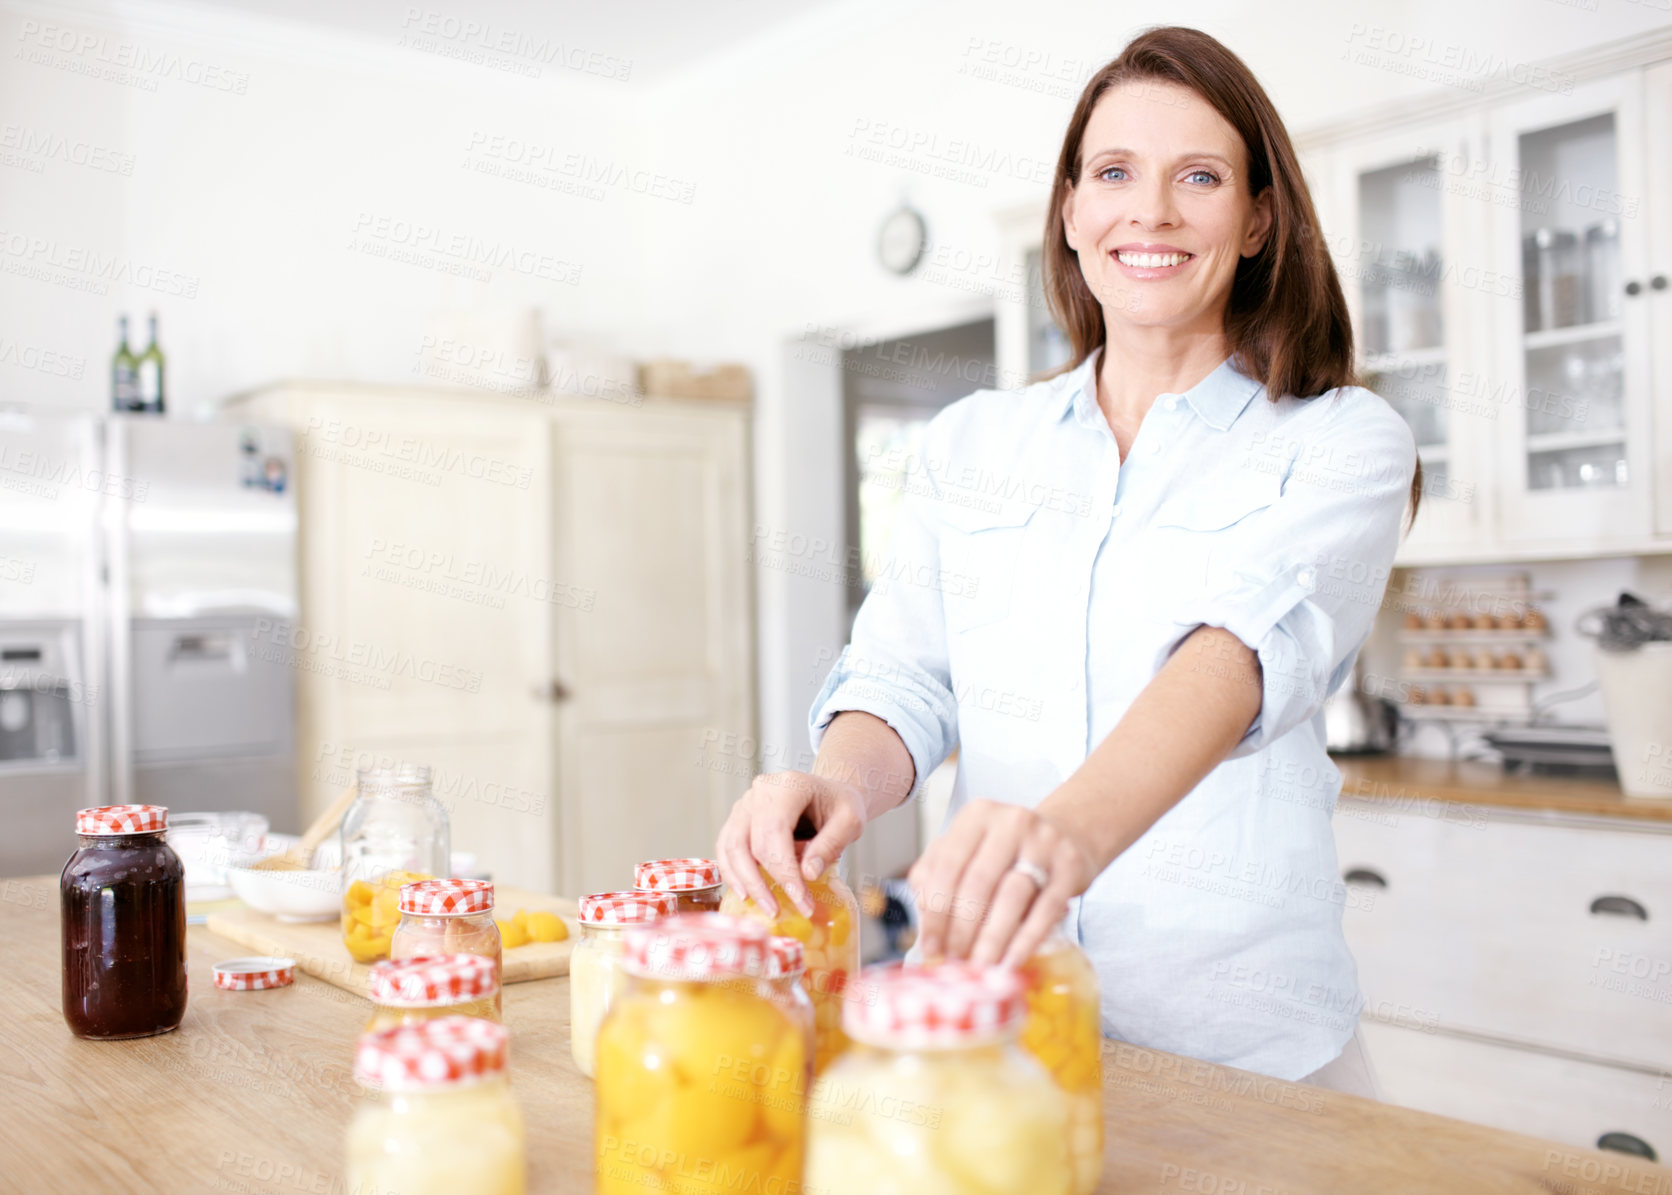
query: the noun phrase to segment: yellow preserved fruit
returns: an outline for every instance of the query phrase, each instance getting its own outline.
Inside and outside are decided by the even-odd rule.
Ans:
[[[708,982],[634,979],[612,1005],[596,1037],[596,1190],[602,1195],[642,1195],[645,1190],[677,1190],[683,1195],[717,1195],[746,1190],[792,1193],[801,1189],[805,1146],[806,1050],[802,1028],[764,996],[759,980]]]
[[[363,1032],[372,1032],[396,1026],[416,1024],[446,1016],[470,1016],[498,1022],[500,1017],[491,998],[485,998],[429,1007],[400,1007],[388,1005],[374,1005],[374,1012]]]
[[[525,1195],[525,1131],[521,1112],[503,1076],[462,1086],[394,1094],[357,1112],[349,1130],[347,1146],[347,1186],[349,1190],[407,1195]]]
[[[1103,1167],[1102,1040],[1098,985],[1094,968],[1082,950],[1066,938],[1053,937],[1019,970],[1026,990],[1027,1014],[1020,1041],[1049,1072],[1069,1100],[1069,1146],[1074,1168],[1073,1195],[1088,1195],[1097,1188]]]
[[[858,902],[832,864],[819,879],[807,885],[809,897],[814,907],[812,917],[803,916],[773,877],[762,871],[779,909],[777,917],[770,917],[754,901],[729,889],[722,903],[721,913],[752,917],[769,925],[773,934],[793,937],[803,942],[805,963],[804,984],[813,1002],[815,1030],[814,1073],[821,1073],[849,1044],[842,1027],[843,994],[859,968],[860,952]]]
[[[1012,1041],[954,1049],[894,1051],[856,1043],[817,1080],[809,1106],[809,1140],[805,1189],[827,1195],[1071,1195],[1073,1178],[1064,1129],[1067,1118],[1066,1098],[1047,1073]]]
[[[344,943],[355,962],[371,963],[390,957],[391,938],[400,919],[399,890],[405,884],[431,878],[424,874],[393,869],[374,880],[359,879],[352,882],[344,892],[341,922]]]

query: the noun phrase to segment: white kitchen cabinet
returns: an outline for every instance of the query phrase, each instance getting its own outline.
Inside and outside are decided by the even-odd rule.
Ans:
[[[1661,199],[1645,212],[1649,247],[1646,273],[1648,290],[1643,297],[1648,310],[1654,354],[1651,370],[1654,397],[1651,413],[1654,434],[1653,451],[1654,514],[1656,535],[1672,539],[1672,337],[1666,334],[1672,327],[1672,156],[1659,147],[1645,160],[1646,190]],[[1672,145],[1672,62],[1662,62],[1644,73],[1644,111],[1645,143],[1652,148]]]
[[[295,629],[273,631],[289,645],[297,668],[303,809],[315,812],[352,780],[355,765],[384,757],[432,764],[437,794],[451,810],[454,849],[471,852],[503,882],[570,894],[630,886],[632,865],[641,858],[709,853],[721,820],[744,781],[712,759],[712,742],[752,736],[754,723],[752,607],[748,566],[747,407],[648,399],[640,407],[569,398],[542,403],[448,391],[288,384],[241,399],[233,407],[296,430],[301,507],[302,617]]]
[[[1373,1055],[1391,1100],[1594,1147],[1576,1128],[1553,1132],[1543,1119],[1513,1121],[1509,1109],[1532,1102],[1542,1118],[1567,1104],[1540,1100],[1535,1091],[1562,1091],[1561,1069],[1524,1056],[1563,1057],[1584,1073],[1565,1101],[1582,1089],[1618,1087],[1599,1107],[1624,1109],[1641,1096],[1645,1075],[1672,1074],[1672,875],[1665,866],[1672,830],[1666,823],[1529,814],[1428,801],[1415,811],[1392,801],[1343,799],[1334,818],[1338,860],[1358,898],[1346,902],[1342,925],[1358,965],[1365,1020],[1405,1043]],[[1509,1091],[1516,1098],[1471,1111],[1456,1104],[1463,1096],[1434,1097],[1456,1074],[1460,1091]],[[1654,1125],[1663,1145],[1672,1146],[1664,1110],[1642,1107],[1640,1120]],[[1445,1062],[1433,1076],[1415,1073],[1430,1052]],[[1535,1071],[1544,1087],[1522,1088],[1516,1074]],[[1464,1062],[1464,1043],[1486,1043]],[[1601,1131],[1639,1132],[1625,1121]],[[1388,1082],[1389,1067],[1409,1078]]]
[[[1384,397],[1410,425],[1425,469],[1423,507],[1405,546],[1408,553],[1473,543],[1490,516],[1477,462],[1483,421],[1455,399],[1461,382],[1479,373],[1478,314],[1469,285],[1483,264],[1469,259],[1479,241],[1480,208],[1451,184],[1456,163],[1467,158],[1472,133],[1468,122],[1456,119],[1339,146],[1328,167],[1336,192],[1328,206],[1329,244],[1357,333],[1358,367],[1366,385]]]
[[[1520,181],[1512,193],[1519,202],[1496,213],[1491,237],[1500,272],[1523,277],[1522,303],[1494,303],[1496,370],[1503,385],[1522,400],[1510,406],[1498,445],[1499,531],[1504,542],[1538,544],[1558,540],[1641,540],[1652,533],[1651,365],[1649,211],[1672,196],[1650,194],[1645,164],[1658,149],[1645,140],[1644,73],[1635,71],[1576,87],[1571,94],[1541,95],[1493,111],[1484,160],[1494,172]]]
[[[1594,1149],[1607,1135],[1614,1149],[1625,1143],[1621,1135],[1647,1146],[1664,1162],[1672,1148],[1672,1080],[1653,1073],[1600,1066],[1578,1059],[1367,1020],[1361,1028],[1384,1101],[1553,1141]]]

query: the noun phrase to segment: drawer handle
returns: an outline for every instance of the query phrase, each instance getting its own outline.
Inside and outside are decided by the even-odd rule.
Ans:
[[[1378,872],[1368,868],[1356,867],[1347,871],[1344,875],[1344,882],[1348,884],[1363,884],[1383,889],[1389,887],[1386,879]]]
[[[1606,1132],[1597,1139],[1597,1149],[1602,1150],[1609,1150],[1643,1158],[1651,1163],[1658,1162],[1656,1151],[1646,1142],[1632,1134],[1623,1132]]]
[[[1593,915],[1609,914],[1631,917],[1644,921],[1649,920],[1646,908],[1640,903],[1628,897],[1611,895],[1599,897],[1592,901],[1589,908]]]

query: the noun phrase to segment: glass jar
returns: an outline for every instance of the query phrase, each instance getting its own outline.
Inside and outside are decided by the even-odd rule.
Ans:
[[[718,912],[722,901],[722,880],[718,863],[712,860],[696,858],[680,858],[647,861],[636,864],[634,883],[636,889],[673,893],[677,899],[679,912]]]
[[[595,1142],[596,1191],[601,1195],[641,1195],[648,1189],[677,1190],[690,1195],[742,1191],[791,1192],[801,1189],[806,1137],[806,1047],[802,1030],[770,999],[763,980],[768,936],[757,922],[711,914],[683,914],[627,930],[623,965],[630,979],[601,1026],[597,1042]]]
[[[627,984],[621,965],[624,948],[623,934],[628,925],[645,924],[673,913],[678,905],[674,894],[638,890],[590,894],[579,901],[580,935],[571,953],[569,970],[571,1053],[577,1068],[586,1076],[593,1077],[597,1031],[606,1013]]]
[[[356,962],[369,963],[390,957],[390,938],[399,920],[398,891],[405,884],[449,873],[450,840],[448,814],[432,793],[429,767],[404,765],[392,768],[363,768],[357,774],[357,797],[344,817],[340,832],[343,893],[342,930],[345,945]]]
[[[443,956],[379,962],[372,967],[367,991],[375,1009],[365,1031],[370,1032],[401,1025],[414,1024],[451,1015],[478,1017],[498,1022],[500,1015],[496,1002],[501,988],[491,960],[475,954],[456,954]]]
[[[766,923],[774,935],[795,937],[803,943],[805,954],[805,982],[814,1006],[816,1026],[815,1073],[820,1073],[847,1045],[842,1026],[843,994],[850,978],[858,972],[860,952],[858,903],[853,893],[839,875],[834,861],[819,878],[806,886],[814,909],[811,917],[802,916],[773,877],[761,872],[778,905],[778,916],[770,917],[745,895],[728,890],[722,903],[722,913],[753,917]],[[795,845],[798,865],[807,843],[799,840]]]
[[[979,1193],[983,1195],[1071,1195],[1073,1178],[1068,1149],[1066,1099],[1043,1067],[1016,1040],[1026,1011],[1021,980],[1013,970],[942,962],[928,967],[873,966],[858,981],[865,997],[845,1001],[845,1027],[854,1044],[817,1080],[809,1105],[810,1131],[805,1189],[832,1195],[872,1195],[883,1190]]]
[[[769,950],[766,975],[770,996],[775,1004],[789,1014],[794,1022],[802,1028],[806,1044],[808,1068],[807,1089],[811,1088],[813,1060],[816,1047],[816,1016],[813,1003],[803,983],[804,967],[804,948],[798,939],[786,936],[774,936],[769,939]]]
[[[490,881],[450,878],[424,880],[404,885],[399,892],[400,919],[390,939],[390,957],[395,961],[459,954],[472,954],[491,960],[496,989],[491,998],[496,1021],[502,1013],[503,949],[499,930],[493,919],[494,887]]]
[[[353,1074],[370,1095],[350,1124],[347,1145],[347,1190],[368,1192],[399,1192],[403,1195],[523,1195],[526,1190],[526,1146],[523,1116],[506,1078],[508,1030],[502,1025],[472,1017],[448,1017],[361,1035]]]
[[[1069,1149],[1074,1171],[1073,1195],[1088,1195],[1098,1187],[1103,1167],[1102,1039],[1099,987],[1095,970],[1083,950],[1060,929],[1018,970],[1026,992],[1027,1016],[1019,1040],[1050,1073],[1069,1101]]]
[[[65,1021],[76,1036],[101,1041],[168,1033],[180,1024],[187,1005],[186,940],[183,863],[165,841],[167,809],[152,805],[118,805],[80,810],[76,818],[78,845],[61,872],[62,999]]]

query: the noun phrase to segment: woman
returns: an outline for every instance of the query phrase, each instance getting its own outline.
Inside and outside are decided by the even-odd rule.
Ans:
[[[1416,454],[1407,426],[1378,396],[1355,385],[1347,309],[1290,141],[1268,97],[1239,58],[1200,31],[1164,27],[1144,33],[1090,80],[1069,122],[1047,215],[1044,270],[1054,313],[1074,344],[1070,367],[1020,393],[981,391],[947,408],[928,426],[920,473],[896,522],[888,577],[933,577],[936,584],[876,587],[811,713],[817,757],[811,773],[761,776],[735,805],[717,844],[726,880],[770,907],[762,866],[805,908],[803,882],[857,838],[869,819],[905,800],[955,746],[960,752],[948,825],[911,871],[925,953],[1012,964],[1024,959],[1065,916],[1099,971],[1107,1035],[1268,1075],[1375,1094],[1356,1028],[1361,998],[1340,923],[1344,899],[1329,825],[1340,778],[1325,754],[1320,706],[1347,677],[1381,600],[1407,497],[1417,502]],[[803,813],[818,827],[798,875],[791,833]]]

